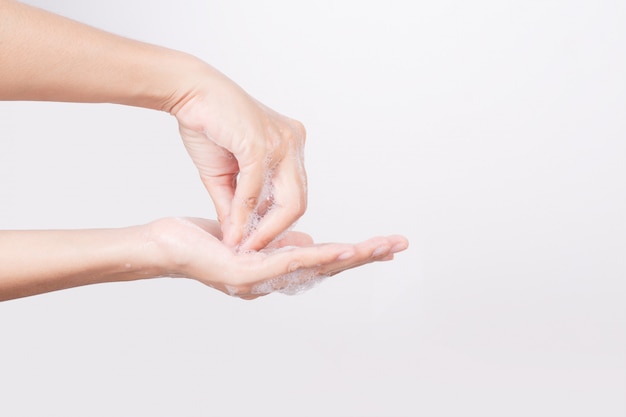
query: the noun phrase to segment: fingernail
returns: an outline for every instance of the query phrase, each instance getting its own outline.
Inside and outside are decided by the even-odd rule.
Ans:
[[[355,255],[354,251],[346,251],[337,257],[338,260],[345,260],[349,259]]]
[[[389,246],[384,245],[377,248],[376,248],[372,254],[372,257],[378,257],[389,252]]]
[[[406,243],[397,243],[391,248],[390,252],[392,253],[396,253],[404,250],[408,248],[407,247]]]

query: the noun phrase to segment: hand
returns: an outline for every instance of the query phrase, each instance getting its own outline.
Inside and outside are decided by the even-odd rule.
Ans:
[[[165,262],[163,275],[192,278],[230,295],[246,299],[253,299],[277,291],[293,294],[307,289],[321,279],[371,262],[392,260],[394,254],[407,248],[409,242],[402,236],[377,237],[357,244],[335,243],[315,244],[308,234],[290,231],[261,252],[236,253],[220,241],[221,233],[218,222],[199,218],[168,218],[155,221],[149,225],[151,239],[157,243],[163,254],[160,258]]]
[[[233,247],[240,244],[240,251],[257,250],[263,248],[292,225],[305,212],[307,201],[306,173],[304,166],[303,153],[305,141],[305,130],[301,123],[279,114],[249,96],[242,88],[208,65],[202,65],[200,75],[189,79],[197,80],[184,101],[172,110],[179,123],[180,131],[185,145],[216,208],[226,245]]]
[[[306,208],[306,176],[303,163],[305,132],[301,123],[276,113],[252,98],[238,85],[203,61],[185,53],[117,36],[19,2],[3,1],[0,31],[0,56],[6,57],[0,66],[0,100],[40,100],[74,102],[102,102],[123,104],[167,111],[177,117],[183,140],[215,205],[224,233],[224,241],[231,246],[241,245],[242,251],[262,248],[287,229],[303,214]]]

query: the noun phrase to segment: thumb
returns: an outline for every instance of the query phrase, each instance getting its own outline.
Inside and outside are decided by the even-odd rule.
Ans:
[[[234,197],[234,193],[236,182],[236,175],[229,174],[217,177],[211,177],[201,176],[202,182],[209,194],[214,205],[221,228],[222,234],[225,238],[230,228],[231,208]]]

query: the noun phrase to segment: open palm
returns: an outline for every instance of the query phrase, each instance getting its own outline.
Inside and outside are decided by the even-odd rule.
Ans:
[[[384,261],[393,259],[393,254],[406,249],[408,242],[404,237],[395,235],[384,237],[376,237],[356,244],[340,243],[315,244],[311,236],[305,233],[290,231],[263,250],[238,253],[222,242],[220,226],[217,221],[198,218],[167,218],[153,222],[151,227],[153,239],[165,248],[164,260],[169,266],[166,270],[168,275],[195,279],[232,296],[250,299],[278,291],[293,294],[309,288],[314,283],[328,276],[375,261]]]

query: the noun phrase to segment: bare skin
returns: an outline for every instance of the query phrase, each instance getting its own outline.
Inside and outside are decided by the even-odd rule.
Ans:
[[[372,262],[392,259],[394,253],[405,250],[409,242],[402,236],[377,237],[357,244],[335,243],[315,244],[308,234],[286,231],[304,213],[307,203],[307,181],[303,158],[306,132],[302,124],[261,104],[230,79],[208,64],[188,54],[124,38],[15,1],[0,0],[0,100],[58,101],[91,103],[102,102],[142,107],[167,112],[177,119],[182,140],[216,208],[220,222],[194,218],[166,218],[143,225],[114,229],[22,231],[0,231],[0,300],[7,300],[90,284],[170,276],[195,279],[227,294],[250,299],[275,291],[297,279],[331,275]],[[248,228],[253,218],[256,227]]]
[[[315,244],[308,234],[290,231],[264,252],[236,253],[222,242],[220,227],[217,221],[195,218],[165,218],[143,225],[114,229],[15,231],[0,231],[0,301],[18,298],[90,284],[164,277],[177,277],[194,279],[226,294],[246,299],[253,299],[281,289],[273,285],[264,293],[257,292],[258,284],[300,271],[311,271],[314,276],[328,276],[373,262],[392,260],[394,254],[407,248],[409,242],[402,236],[377,237],[357,244],[335,243]],[[270,250],[288,246],[289,250]]]
[[[149,108],[170,113],[177,119],[184,144],[197,168],[201,179],[215,205],[226,244],[232,247],[240,245],[242,250],[261,249],[292,225],[306,211],[307,193],[303,154],[306,133],[302,123],[278,113],[258,102],[233,81],[208,64],[197,58],[181,52],[121,37],[16,1],[0,0],[0,100],[25,100],[93,103],[104,102]],[[260,198],[264,183],[269,178],[273,186],[273,208],[263,219],[254,233],[244,236],[249,217],[263,202]]]

